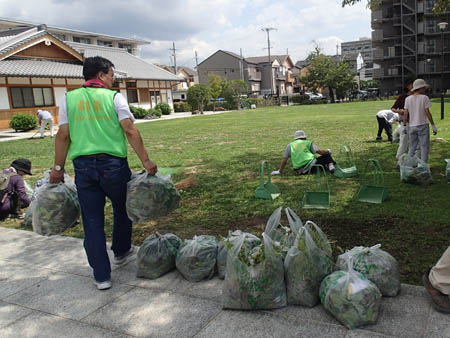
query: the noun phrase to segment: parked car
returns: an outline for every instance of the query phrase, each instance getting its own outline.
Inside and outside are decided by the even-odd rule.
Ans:
[[[317,93],[305,92],[305,95],[308,95],[310,100],[314,101],[319,100],[325,99],[326,98],[323,94],[319,93]]]

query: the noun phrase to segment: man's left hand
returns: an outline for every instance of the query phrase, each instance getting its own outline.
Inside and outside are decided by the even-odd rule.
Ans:
[[[434,125],[432,125],[433,135],[436,135],[437,133],[437,127]]]

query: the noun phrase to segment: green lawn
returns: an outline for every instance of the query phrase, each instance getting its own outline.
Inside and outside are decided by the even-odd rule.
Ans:
[[[134,243],[139,244],[154,231],[173,232],[186,239],[196,234],[226,235],[228,230],[241,229],[260,234],[269,215],[277,206],[292,207],[304,221],[311,220],[320,226],[333,242],[335,254],[358,245],[370,246],[378,243],[400,261],[403,282],[420,284],[421,274],[438,259],[450,242],[450,186],[446,181],[444,157],[450,158],[450,143],[432,141],[438,137],[450,141],[450,102],[446,103],[447,119],[440,121],[440,105],[435,101],[432,110],[438,130],[438,136],[432,136],[430,161],[435,184],[424,187],[400,183],[395,157],[397,145],[385,142],[375,142],[377,127],[375,115],[378,110],[387,109],[392,105],[391,101],[266,108],[233,112],[224,114],[138,124],[151,158],[161,167],[180,168],[179,172],[172,177],[175,183],[195,172],[200,184],[196,187],[182,192],[182,206],[167,217],[134,226]],[[385,181],[389,191],[389,200],[379,205],[358,202],[354,199],[361,177],[340,180],[329,176],[332,208],[327,210],[305,210],[300,207],[301,196],[306,186],[307,176],[294,176],[289,163],[283,175],[272,179],[282,191],[281,196],[273,202],[254,198],[254,191],[258,184],[258,168],[261,160],[268,160],[272,170],[278,169],[283,151],[297,129],[303,129],[319,147],[332,149],[336,156],[341,143],[351,147],[359,172],[368,158],[379,159],[385,174]],[[41,173],[53,164],[53,139],[47,139],[23,140],[0,143],[0,165],[5,169],[14,158],[25,157],[32,159],[34,176],[29,181],[34,183]],[[142,169],[136,156],[131,149],[129,160],[132,169]],[[83,237],[81,225],[66,232],[70,236]],[[111,207],[107,205],[107,233],[111,230]],[[19,220],[7,220],[2,225],[20,228]],[[68,174],[73,174],[72,163],[67,163]]]

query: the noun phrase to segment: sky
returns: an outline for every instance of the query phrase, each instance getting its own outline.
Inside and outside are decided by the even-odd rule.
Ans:
[[[134,37],[152,42],[140,47],[139,55],[151,63],[173,65],[172,46],[175,41],[177,66],[193,67],[196,65],[195,52],[197,53],[199,63],[215,52],[220,49],[240,54],[241,49],[244,57],[262,56],[267,54],[267,34],[262,28],[276,28],[270,31],[271,55],[289,54],[294,62],[305,59],[316,45],[326,54],[332,55],[336,54],[336,46],[342,42],[371,36],[370,19],[370,12],[364,0],[356,6],[342,8],[340,0],[204,0],[130,0],[122,1],[108,0],[23,0],[19,1],[0,0],[0,17],[46,24],[48,25],[125,37]]]

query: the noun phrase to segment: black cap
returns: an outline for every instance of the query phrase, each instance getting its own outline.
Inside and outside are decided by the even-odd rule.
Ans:
[[[31,170],[31,161],[27,159],[21,158],[15,160],[11,163],[11,167],[12,167],[18,171],[20,170],[29,175],[32,175]]]

